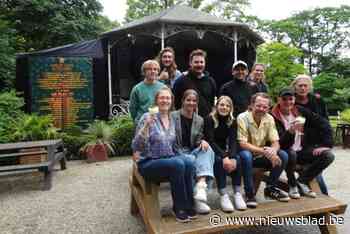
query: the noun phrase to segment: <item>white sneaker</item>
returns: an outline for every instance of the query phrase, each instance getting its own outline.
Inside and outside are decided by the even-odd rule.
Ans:
[[[307,184],[302,183],[298,181],[297,183],[299,188],[302,195],[313,198],[317,198],[315,197],[317,196],[316,193],[311,190]]]
[[[292,187],[291,185],[289,188],[289,197],[293,198],[294,199],[298,199],[300,198],[300,194],[298,190],[297,186]]]
[[[194,197],[194,199],[200,201],[207,202],[207,193],[206,191],[207,185],[206,183],[202,181],[203,182],[198,182],[195,187],[195,192],[196,190]]]
[[[225,195],[220,196],[220,201],[221,209],[225,212],[233,212],[234,210],[233,204],[232,203],[230,199],[228,194],[223,194]]]
[[[198,214],[208,214],[211,210],[211,208],[204,202],[198,200],[194,200],[195,205],[195,209]]]
[[[243,198],[241,193],[240,192],[236,192],[235,194],[234,192],[234,196],[233,194],[235,208],[238,210],[246,210],[247,208],[247,206]]]

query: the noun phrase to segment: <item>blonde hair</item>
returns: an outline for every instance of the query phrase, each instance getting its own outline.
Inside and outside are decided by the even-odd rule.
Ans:
[[[224,96],[220,96],[217,101],[215,107],[211,113],[210,114],[214,122],[214,128],[216,128],[219,126],[219,122],[218,118],[219,114],[217,108],[218,110],[218,105],[219,105],[221,101],[227,101],[231,107],[231,109],[227,120],[226,123],[227,126],[230,127],[235,119],[233,115],[234,108],[233,103],[230,97],[228,96],[222,95]]]
[[[255,71],[256,66],[262,66],[264,70],[264,74],[263,72],[261,81],[265,82],[265,72],[266,68],[265,64],[259,63],[255,63],[252,68],[251,70],[250,77],[252,77],[254,82],[255,80],[256,82],[254,74],[254,69]]]
[[[150,69],[148,68],[152,65],[155,65],[158,69],[158,74],[160,71],[160,67],[159,63],[155,60],[147,60],[142,64],[141,69],[141,73],[144,77],[146,69]]]
[[[291,86],[291,87],[295,93],[296,89],[294,88],[297,86],[298,82],[300,82],[302,80],[306,81],[308,84],[310,89],[310,93],[313,89],[313,82],[310,76],[305,74],[300,74],[292,81]]]

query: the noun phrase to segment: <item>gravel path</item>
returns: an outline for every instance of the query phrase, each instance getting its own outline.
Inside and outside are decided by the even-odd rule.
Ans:
[[[128,157],[120,159],[112,159],[107,162],[87,164],[83,161],[71,161],[67,164],[68,169],[64,171],[57,170],[53,178],[53,188],[49,191],[41,191],[43,177],[40,173],[35,173],[12,176],[0,177],[0,234],[29,234],[88,233],[94,234],[105,233],[128,233],[132,234],[145,233],[144,226],[140,219],[129,215],[129,199],[128,176],[132,164]],[[335,197],[346,202],[350,201],[350,180],[346,180],[350,173],[350,151],[336,148],[336,162],[326,171],[325,176],[331,194]],[[290,227],[269,227],[249,228],[233,233],[282,233],[286,234],[303,233],[312,234],[320,233],[316,226],[294,226]],[[345,224],[338,227],[339,233],[345,234],[350,227],[349,223],[350,213],[349,208],[345,215]],[[170,194],[166,190],[163,196],[168,198],[164,201],[165,206],[169,206],[168,202]],[[211,195],[212,200],[216,193]]]

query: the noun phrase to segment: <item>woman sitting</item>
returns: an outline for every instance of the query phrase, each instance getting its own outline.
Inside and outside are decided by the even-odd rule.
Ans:
[[[206,191],[207,187],[206,179],[212,179],[213,177],[214,153],[207,142],[203,138],[204,120],[196,113],[198,102],[198,95],[196,91],[191,89],[189,89],[184,92],[182,99],[182,108],[179,110],[171,113],[175,123],[176,139],[176,150],[179,154],[192,159],[196,168],[196,174],[197,182],[195,188],[195,208],[198,213],[205,214],[210,212],[210,207],[206,204],[207,200],[207,195]]]
[[[237,153],[237,125],[233,115],[233,103],[229,96],[221,96],[217,101],[215,108],[205,121],[205,137],[215,152],[215,157],[214,172],[218,189],[220,196],[220,201],[221,209],[225,212],[233,212],[235,207],[238,210],[243,210],[247,209],[246,203],[245,203],[240,191],[241,182],[240,161],[239,156]],[[233,199],[234,197],[234,206],[233,206],[226,189],[226,176],[229,175],[232,179],[232,184],[234,192]]]
[[[139,173],[147,180],[155,182],[166,179],[170,181],[173,204],[173,209],[177,221],[182,222],[187,222],[191,219],[197,217],[193,207],[194,203],[193,196],[193,180],[195,172],[195,168],[192,160],[185,156],[175,156],[174,147],[176,140],[175,126],[170,116],[170,111],[172,108],[174,98],[169,88],[165,87],[157,92],[155,96],[155,104],[158,108],[160,112],[154,111],[145,113],[140,120],[137,127],[135,136],[132,143],[132,147],[134,154],[134,160],[137,162]]]

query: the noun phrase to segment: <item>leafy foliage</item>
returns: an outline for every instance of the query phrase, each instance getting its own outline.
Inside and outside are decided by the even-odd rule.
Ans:
[[[199,9],[206,12],[229,19],[234,20],[238,20],[243,14],[243,9],[250,4],[249,0],[217,0],[213,1],[197,0],[127,0],[128,7],[125,20],[127,22],[147,16],[168,8],[176,4],[181,4],[189,6],[193,8]]]
[[[294,47],[282,43],[274,42],[273,43],[265,44],[258,48],[257,54],[259,62],[266,64],[266,69],[265,73],[267,78],[266,81],[269,86],[270,93],[272,97],[276,97],[281,89],[290,85],[291,81],[294,79],[297,74],[305,73],[304,65],[296,63],[297,58],[301,55],[301,51]]]
[[[271,39],[280,42],[289,43],[295,47],[300,48],[303,53],[300,59],[308,64],[310,74],[320,73],[320,60],[325,56],[338,56],[343,48],[347,48],[350,42],[350,30],[350,6],[345,6],[345,5],[338,8],[333,7],[319,8],[312,10],[308,10],[297,13],[286,19],[277,21],[265,21],[261,27],[263,30],[269,34]]]
[[[80,150],[87,142],[87,138],[84,134],[82,129],[79,127],[74,125],[72,126],[64,129],[64,130],[61,134],[60,132],[60,137],[63,141],[64,142],[64,146],[67,150],[67,156],[66,154],[67,159],[71,160],[72,159],[82,159],[85,157],[82,157]]]
[[[350,124],[350,109],[345,109],[347,110],[342,111],[340,115],[342,121],[343,120],[345,122]]]
[[[4,89],[8,89],[13,87],[13,83],[15,74],[15,54],[14,41],[16,41],[15,32],[15,30],[11,29],[8,24],[8,22],[3,20],[0,17],[0,91]]]
[[[58,46],[83,40],[96,38],[98,34],[106,30],[103,24],[108,19],[100,20],[104,17],[100,14],[102,10],[102,5],[96,0],[72,0],[68,1],[64,0],[3,0],[0,4],[0,14],[13,25],[10,26],[17,30],[18,36],[25,42],[22,43],[24,51],[36,50]],[[17,47],[18,51],[21,48]]]
[[[9,138],[11,142],[22,141],[34,141],[41,140],[54,139],[58,137],[57,129],[53,125],[52,118],[49,116],[39,116],[35,114],[27,115],[29,114],[24,114],[14,120],[10,121],[11,136]]]
[[[113,138],[115,142],[117,155],[130,155],[132,152],[131,147],[131,143],[133,138],[134,132],[134,124],[130,116],[129,115],[125,115],[117,118],[113,118],[110,122],[110,124],[114,130],[114,133]]]
[[[321,94],[326,103],[328,107],[331,111],[341,110],[349,107],[350,95],[350,79],[345,79],[335,73],[321,73],[313,79],[314,87],[315,91]]]
[[[6,143],[10,141],[10,135],[12,134],[12,130],[10,126],[9,127],[9,123],[24,113],[21,110],[24,104],[24,102],[22,98],[17,97],[15,91],[11,90],[13,91],[1,93],[0,96],[0,143]]]

